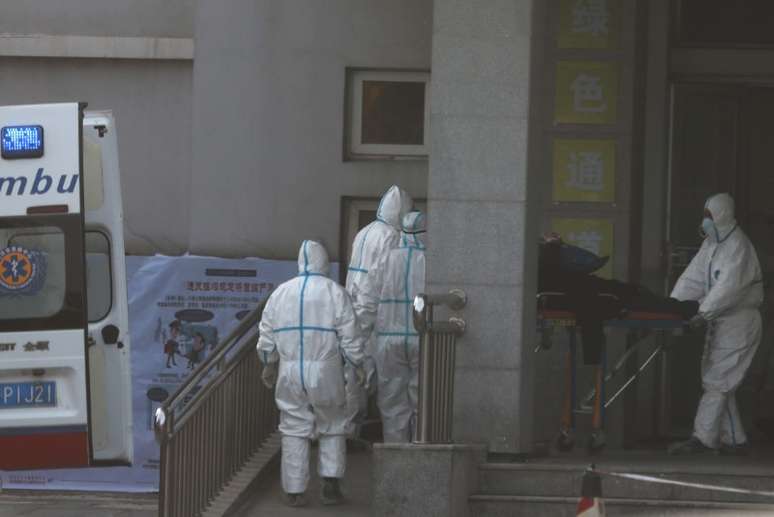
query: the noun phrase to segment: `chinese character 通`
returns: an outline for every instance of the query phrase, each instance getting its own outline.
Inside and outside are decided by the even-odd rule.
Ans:
[[[572,152],[569,157],[568,170],[570,178],[566,184],[567,187],[579,190],[593,192],[601,192],[604,188],[604,166],[602,153],[598,152]]]
[[[587,33],[596,36],[608,33],[608,13],[606,0],[576,0],[573,9],[572,31],[576,33]]]
[[[573,92],[574,102],[574,108],[576,112],[597,113],[607,111],[607,104],[604,99],[603,88],[599,77],[589,75],[582,73],[576,77],[572,83],[570,88]]]

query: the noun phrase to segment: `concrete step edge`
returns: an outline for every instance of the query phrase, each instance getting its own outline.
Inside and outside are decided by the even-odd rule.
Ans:
[[[760,470],[750,471],[730,470],[728,465],[718,465],[715,472],[706,471],[706,466],[701,472],[688,466],[672,467],[640,465],[624,467],[618,466],[607,466],[597,461],[597,467],[606,471],[625,471],[632,474],[652,475],[656,474],[664,476],[674,475],[704,477],[720,475],[731,478],[771,478],[770,467],[761,466]],[[545,472],[574,474],[583,473],[587,466],[579,464],[551,464],[529,463],[483,463],[478,466],[479,471],[524,473]]]
[[[691,500],[667,500],[645,499],[613,498],[604,498],[605,505],[638,506],[662,507],[700,508],[713,509],[742,509],[774,511],[774,504],[758,503],[738,503]],[[570,504],[574,505],[578,503],[580,497],[542,496],[520,496],[473,494],[469,499],[470,503],[496,502],[501,503],[539,503]]]
[[[254,453],[239,470],[209,503],[202,513],[202,517],[221,517],[246,490],[250,485],[252,481],[264,469],[280,450],[281,438],[278,432],[263,442],[259,450]]]

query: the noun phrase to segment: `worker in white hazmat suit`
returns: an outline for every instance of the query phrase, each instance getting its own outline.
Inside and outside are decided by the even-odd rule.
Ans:
[[[351,257],[346,280],[346,288],[355,303],[362,296],[364,284],[369,273],[377,267],[390,250],[398,246],[400,236],[401,218],[411,210],[413,202],[409,194],[393,184],[382,197],[377,210],[376,219],[359,231],[353,241]],[[368,390],[355,381],[355,370],[350,366],[346,367],[346,382],[348,415],[352,424],[352,436],[357,437],[367,412]],[[366,387],[371,389],[375,387],[374,377],[376,372],[373,356],[375,346],[372,338],[365,341],[365,352],[366,358],[364,364],[367,378]],[[361,322],[361,330],[365,331]],[[357,319],[361,320],[360,314]]]
[[[690,440],[672,445],[668,451],[672,454],[688,454],[716,450],[722,453],[741,454],[746,451],[747,441],[734,394],[742,381],[761,340],[762,324],[759,308],[763,300],[762,272],[754,247],[734,219],[734,200],[727,194],[719,194],[709,198],[705,205],[702,230],[706,237],[700,249],[678,281],[671,296],[680,300],[695,300],[699,302],[699,312],[690,323],[696,327],[706,323],[706,337],[702,365],[702,380],[704,392],[695,417],[694,434]]]
[[[420,212],[411,212],[403,218],[401,242],[399,247],[390,251],[381,265],[368,274],[363,295],[359,299],[355,308],[368,332],[371,328],[376,337],[375,357],[378,383],[377,400],[382,419],[384,441],[394,443],[408,443],[414,435],[418,396],[419,336],[413,325],[412,305],[414,298],[425,290],[425,250],[424,235],[426,231],[425,216]]]
[[[299,255],[299,276],[280,285],[268,299],[259,326],[260,335],[257,350],[264,367],[262,378],[267,387],[276,386],[275,399],[281,414],[279,429],[282,434],[281,480],[289,506],[300,506],[306,503],[305,493],[309,479],[310,441],[319,436],[319,455],[318,472],[323,480],[322,497],[323,504],[336,504],[343,500],[338,481],[344,476],[346,457],[346,436],[349,432],[345,396],[343,362],[353,365],[357,380],[364,382],[365,377],[361,367],[363,359],[363,343],[350,297],[340,285],[327,277],[329,270],[328,256],[323,246],[315,241],[303,241]]]

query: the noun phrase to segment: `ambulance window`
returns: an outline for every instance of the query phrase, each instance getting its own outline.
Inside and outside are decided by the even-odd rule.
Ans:
[[[50,317],[60,312],[64,305],[66,289],[66,270],[65,235],[59,227],[25,227],[0,229],[0,312],[3,320]]]
[[[98,322],[107,316],[111,309],[112,301],[112,282],[110,248],[110,244],[106,235],[97,231],[89,231],[85,232],[86,262],[87,300],[89,322]]]

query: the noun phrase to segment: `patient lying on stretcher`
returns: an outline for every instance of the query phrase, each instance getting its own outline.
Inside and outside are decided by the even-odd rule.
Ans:
[[[603,322],[610,319],[626,317],[628,312],[650,312],[676,315],[687,321],[698,312],[698,303],[693,301],[682,301],[657,295],[641,285],[602,278],[593,274],[607,263],[608,257],[600,257],[583,249],[564,243],[558,235],[552,234],[543,237],[539,245],[538,293],[562,293],[563,296],[543,297],[545,304],[540,309],[566,310],[574,313],[581,333],[584,360],[585,364],[599,364],[604,343]]]

